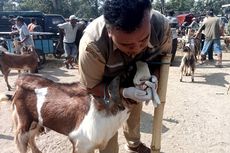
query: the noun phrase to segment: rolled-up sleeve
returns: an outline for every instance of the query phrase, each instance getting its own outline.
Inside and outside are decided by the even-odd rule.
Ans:
[[[56,25],[59,27],[57,28],[65,29],[65,28],[67,24],[65,23],[60,24]]]
[[[104,58],[98,49],[94,42],[91,41],[87,35],[88,34],[84,34],[80,42],[79,49],[79,67],[80,81],[82,84],[88,88],[92,88],[102,82],[103,77],[105,64],[105,60]]]

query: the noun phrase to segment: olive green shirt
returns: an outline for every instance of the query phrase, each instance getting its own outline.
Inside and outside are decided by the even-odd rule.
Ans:
[[[198,31],[199,33],[203,30],[204,30],[205,38],[208,40],[216,39],[220,39],[221,34],[220,27],[221,23],[219,18],[214,16],[215,17],[211,17],[209,16],[204,22]]]

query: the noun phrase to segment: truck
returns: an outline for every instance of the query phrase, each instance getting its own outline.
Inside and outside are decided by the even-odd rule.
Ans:
[[[35,45],[36,48],[41,50],[43,52],[39,53],[44,57],[44,54],[53,54],[56,58],[56,55],[60,57],[61,54],[63,54],[63,48],[59,48],[57,51],[57,45],[59,41],[60,35],[59,37],[59,32],[60,32],[57,26],[58,24],[66,22],[63,16],[58,14],[46,14],[42,12],[38,11],[0,11],[0,37],[5,37],[3,38],[7,39],[9,50],[12,48],[12,44],[11,37],[9,34],[11,31],[12,25],[14,24],[14,20],[17,16],[21,16],[24,18],[24,22],[28,25],[31,21],[32,17],[33,18],[37,21],[37,25],[41,27],[39,32],[35,33],[36,35],[36,39],[34,39]]]
[[[23,17],[26,24],[28,25],[33,17],[35,20],[36,18],[37,24],[41,26],[42,32],[50,32],[56,34],[58,33],[58,29],[57,25],[65,22],[65,20],[63,16],[58,14],[44,14],[43,12],[37,11],[0,11],[0,32],[9,32],[11,31],[11,27],[13,23],[12,21],[15,17],[20,16],[22,16]]]

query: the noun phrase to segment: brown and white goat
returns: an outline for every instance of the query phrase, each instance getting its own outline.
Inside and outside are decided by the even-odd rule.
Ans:
[[[180,68],[180,82],[182,82],[182,79],[183,75],[187,75],[185,76],[191,75],[191,81],[194,82],[194,78],[195,64],[196,59],[195,61],[195,59],[194,50],[192,50],[189,44],[185,46],[184,47],[183,49],[184,55],[181,61]]]
[[[56,83],[40,76],[29,74],[21,74],[16,82],[17,88],[12,100],[14,105],[14,117],[16,124],[16,130],[15,140],[20,153],[27,153],[28,143],[31,148],[33,153],[41,153],[35,143],[35,136],[40,132],[43,127],[50,129],[67,136],[73,145],[73,153],[93,153],[95,149],[103,149],[107,144],[111,137],[116,133],[118,129],[128,118],[130,114],[130,108],[132,104],[128,103],[124,100],[119,100],[117,99],[121,78],[117,77],[111,81],[108,87],[109,95],[111,95],[109,104],[105,105],[105,103],[101,102],[101,98],[97,99],[88,93],[85,88],[81,86],[79,82],[70,84]]]
[[[37,71],[38,62],[38,58],[37,54],[34,49],[33,47],[29,48],[32,50],[30,54],[20,55],[8,53],[4,52],[0,50],[0,67],[6,83],[9,91],[11,88],[10,84],[9,86],[8,77],[9,73],[11,69],[22,70],[27,70],[33,73]]]
[[[26,153],[28,144],[34,153],[40,153],[34,142],[35,137],[43,126],[65,135],[69,137],[69,139],[73,145],[73,153],[92,153],[95,148],[103,149],[109,140],[116,132],[129,115],[128,108],[126,108],[114,103],[109,105],[114,105],[112,109],[122,109],[118,112],[115,115],[108,113],[104,106],[98,101],[98,103],[93,97],[89,95],[83,87],[81,87],[79,83],[65,84],[56,83],[41,77],[32,75],[19,76],[17,83],[18,86],[15,94],[13,100],[15,106],[16,116],[17,129],[15,139],[17,145],[20,153]],[[26,82],[33,82],[32,85],[27,85]]]

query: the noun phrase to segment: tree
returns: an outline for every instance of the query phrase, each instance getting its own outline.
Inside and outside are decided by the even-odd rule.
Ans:
[[[20,10],[32,10],[41,11],[45,13],[53,13],[53,5],[52,1],[48,0],[22,0],[19,4]]]

